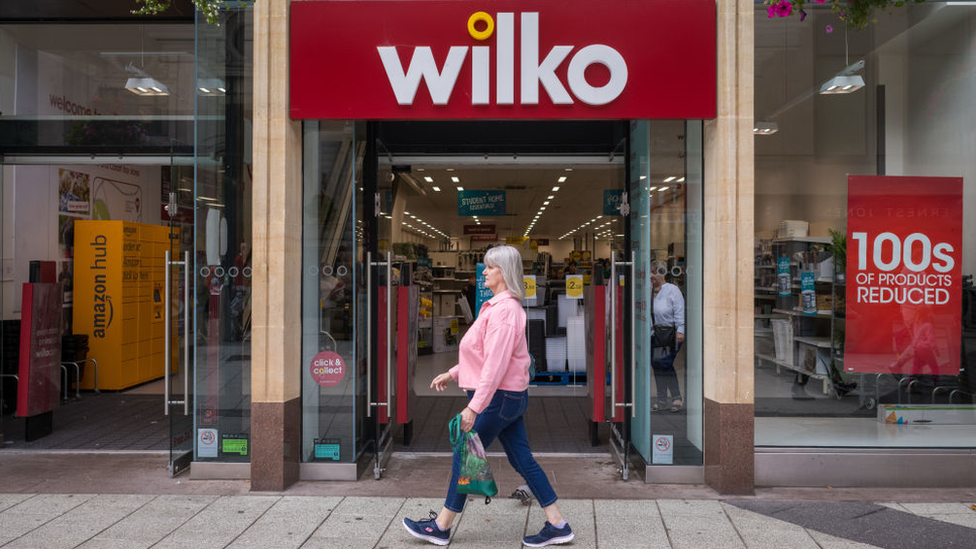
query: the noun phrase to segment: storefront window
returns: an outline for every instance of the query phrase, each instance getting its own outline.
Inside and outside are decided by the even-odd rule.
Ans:
[[[195,433],[202,429],[215,429],[220,443],[205,453],[197,449],[196,461],[250,461],[251,285],[251,198],[252,40],[252,11],[246,7],[222,11],[219,25],[207,24],[198,13],[196,87],[191,97],[195,98],[197,151],[196,162],[194,267],[195,277]]]
[[[302,369],[303,437],[302,462],[353,462],[358,455],[357,434],[363,432],[354,410],[365,387],[360,377],[366,373],[359,365],[363,350],[357,347],[356,334],[362,336],[362,315],[356,313],[363,305],[361,273],[357,271],[356,243],[362,236],[361,218],[357,213],[355,185],[357,160],[353,123],[341,122],[305,122],[304,131],[304,207],[302,299],[303,335]]]
[[[828,10],[807,7],[807,18],[770,19],[763,8],[756,11],[755,99],[755,382],[756,444],[760,446],[972,448],[976,439],[975,383],[969,372],[976,363],[976,319],[972,307],[976,215],[974,147],[976,143],[976,113],[971,99],[976,91],[976,7],[930,2],[879,13],[877,22],[860,31],[850,31]]]

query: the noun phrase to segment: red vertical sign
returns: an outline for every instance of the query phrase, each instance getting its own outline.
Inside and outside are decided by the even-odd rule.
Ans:
[[[56,409],[59,405],[61,343],[61,284],[41,283],[23,283],[19,365],[17,415],[21,417],[35,416]]]
[[[960,370],[962,225],[963,221],[963,182],[960,178],[866,176],[849,176],[846,284],[845,370],[853,372],[871,372],[901,374],[958,375]]]

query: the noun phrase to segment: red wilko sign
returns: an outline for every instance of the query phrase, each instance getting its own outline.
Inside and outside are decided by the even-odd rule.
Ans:
[[[521,1],[339,1],[291,2],[290,87],[290,112],[293,119],[554,119],[714,118],[716,111],[715,1],[711,0],[585,0],[561,2]]]
[[[963,221],[963,180],[959,178],[867,176],[849,176],[846,277],[846,325],[844,366],[847,371],[907,374],[958,375],[960,370],[962,225]]]

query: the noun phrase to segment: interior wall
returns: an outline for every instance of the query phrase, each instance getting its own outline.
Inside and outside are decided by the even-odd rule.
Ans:
[[[13,276],[3,280],[3,319],[19,319],[22,287],[29,277],[29,262],[33,260],[68,262],[73,258],[73,229],[71,225],[75,219],[112,219],[160,225],[162,201],[160,197],[161,166],[98,165],[82,166],[4,166],[3,182],[5,197],[3,204],[4,240],[4,262],[12,265]],[[73,200],[65,187],[72,185],[87,188],[85,200]]]

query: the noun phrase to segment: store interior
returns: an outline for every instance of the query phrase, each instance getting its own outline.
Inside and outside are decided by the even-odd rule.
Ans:
[[[605,453],[609,434],[607,425],[597,425],[595,434],[590,431],[594,380],[587,377],[585,329],[591,322],[581,300],[567,298],[567,275],[579,275],[584,286],[608,283],[612,251],[619,262],[624,255],[627,217],[622,217],[614,204],[605,207],[606,195],[624,190],[626,174],[623,154],[602,155],[430,155],[380,157],[379,181],[389,183],[391,201],[383,204],[381,235],[390,234],[393,255],[408,262],[420,294],[419,349],[413,387],[424,411],[415,428],[410,451],[450,451],[442,425],[465,406],[466,397],[454,386],[442,394],[428,387],[432,378],[457,364],[457,345],[474,319],[477,266],[490,246],[510,245],[521,251],[524,275],[534,275],[537,295],[523,303],[528,321],[526,342],[535,361],[534,378],[529,382],[530,408],[525,419],[536,451],[580,454]],[[686,263],[683,255],[685,191],[683,163],[675,152],[654,151],[661,157],[652,171],[650,191],[653,256],[669,262],[678,274]],[[458,203],[464,189],[504,193],[504,215],[470,215]],[[685,384],[685,352],[679,352],[675,365],[682,388]],[[685,422],[684,414],[665,412],[672,422]],[[658,143],[674,129],[662,123]],[[683,287],[683,277],[669,277],[669,281]],[[684,433],[684,425],[671,425],[678,432]]]
[[[971,407],[976,386],[969,375],[976,348],[976,320],[972,313],[973,283],[962,282],[962,371],[957,375],[912,375],[899,371],[878,374],[853,371],[845,361],[845,342],[852,322],[847,313],[845,275],[849,175],[963,177],[962,276],[976,272],[976,255],[969,253],[976,231],[972,180],[976,176],[970,150],[960,144],[972,142],[973,47],[972,6],[930,2],[884,13],[864,30],[850,31],[828,10],[812,9],[806,18],[769,18],[764,10],[756,8],[755,165],[755,397],[757,446],[886,447],[968,447],[976,434],[976,409]],[[969,407],[968,417],[959,424],[940,424],[939,419],[924,425],[892,424],[884,406],[948,405]],[[825,82],[847,69],[864,84],[841,93],[824,93]],[[936,356],[941,363],[949,362],[949,342],[959,335],[938,327]],[[790,258],[788,283],[778,286],[778,258]],[[802,272],[810,273],[810,299],[804,308]],[[903,329],[901,318],[892,318],[892,331]]]

